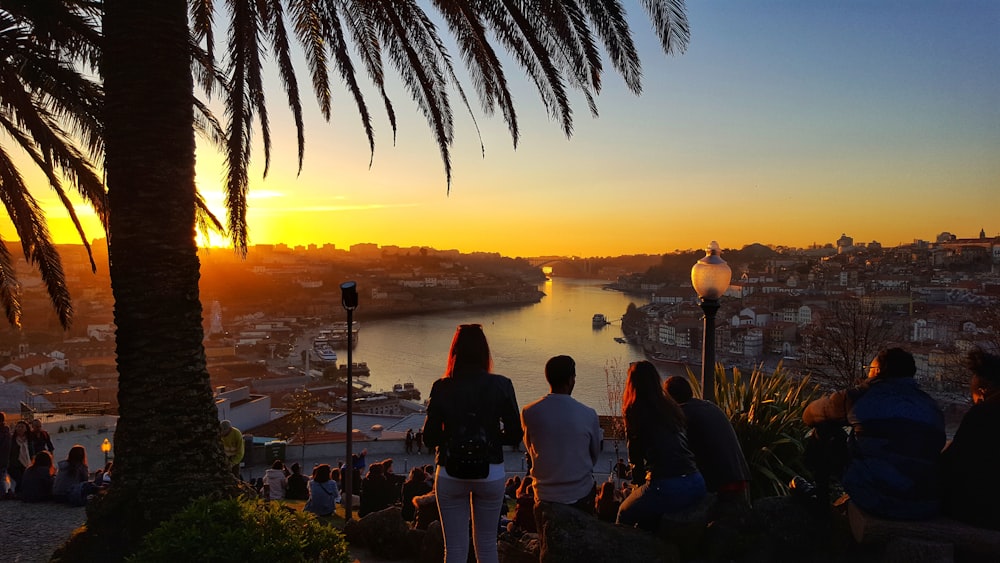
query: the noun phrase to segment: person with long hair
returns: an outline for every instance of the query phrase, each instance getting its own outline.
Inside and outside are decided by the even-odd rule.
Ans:
[[[52,493],[55,471],[51,454],[46,449],[36,453],[31,464],[23,473],[17,495],[20,500],[27,502],[40,502],[52,499]]]
[[[340,495],[336,480],[332,477],[330,464],[321,464],[314,467],[309,484],[309,498],[302,510],[321,516],[328,516],[334,514],[336,503],[340,500]]]
[[[421,466],[414,466],[410,471],[407,479],[403,484],[401,488],[402,494],[402,519],[408,522],[412,522],[415,518],[416,512],[416,508],[413,502],[413,498],[427,493],[432,490],[432,486],[427,482],[424,470]]]
[[[20,420],[14,424],[11,436],[7,471],[12,481],[14,481],[14,491],[16,492],[25,470],[32,463],[32,454],[30,444],[29,427],[26,421]]]
[[[504,500],[504,481],[505,477],[503,445],[513,446],[519,444],[523,435],[518,407],[512,382],[506,377],[492,373],[492,359],[489,346],[481,324],[464,324],[457,328],[448,355],[447,367],[443,376],[433,384],[427,409],[427,416],[422,432],[423,443],[430,448],[437,448],[435,488],[445,542],[445,558],[447,563],[466,563],[469,551],[469,525],[472,520],[476,558],[479,563],[496,563],[498,559],[497,542],[498,520]],[[488,467],[483,468],[485,476],[477,478],[462,477],[449,474],[448,459],[451,440],[464,427],[468,428],[470,419],[474,419],[484,432],[488,446]]]
[[[695,458],[687,444],[684,415],[679,405],[664,392],[659,374],[653,364],[646,360],[630,364],[623,392],[622,403],[628,453],[634,490],[621,504],[617,519],[618,523],[651,531],[656,531],[662,515],[684,509],[700,501],[706,494],[705,482],[696,465]]]
[[[74,445],[70,449],[65,460],[58,462],[58,469],[52,491],[53,499],[64,502],[70,502],[74,504],[85,502],[86,495],[92,492],[93,487],[88,487],[84,492],[82,484],[89,483],[90,475],[85,448],[81,445]]]

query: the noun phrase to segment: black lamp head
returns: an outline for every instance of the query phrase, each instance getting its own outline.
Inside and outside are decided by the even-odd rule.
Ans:
[[[348,281],[341,284],[342,300],[342,306],[347,310],[353,310],[357,308],[358,304],[358,295],[356,282],[352,281]]]

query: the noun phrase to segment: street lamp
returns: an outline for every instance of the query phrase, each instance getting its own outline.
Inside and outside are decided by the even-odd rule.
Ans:
[[[109,439],[105,438],[101,444],[100,449],[104,454],[105,466],[106,468],[109,460],[109,455],[112,449],[112,445]]]
[[[346,398],[347,402],[346,421],[347,429],[345,463],[346,473],[344,477],[344,496],[345,520],[352,520],[352,497],[353,459],[353,422],[352,418],[353,402],[352,367],[353,311],[358,307],[358,296],[356,282],[348,281],[341,284],[342,304],[347,313],[347,377]]]
[[[715,403],[715,317],[720,306],[719,299],[728,288],[731,280],[731,270],[727,263],[720,257],[720,249],[717,241],[712,241],[706,250],[706,255],[693,266],[691,272],[692,284],[700,299],[700,305],[704,313],[704,327],[701,383],[704,400]]]

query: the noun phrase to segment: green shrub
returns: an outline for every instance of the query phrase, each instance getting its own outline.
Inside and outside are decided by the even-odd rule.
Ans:
[[[795,379],[779,364],[773,373],[766,373],[758,367],[753,370],[747,379],[738,368],[734,368],[730,377],[720,365],[716,365],[715,392],[717,404],[728,416],[735,430],[751,472],[750,493],[752,499],[787,494],[789,481],[796,475],[809,475],[802,461],[808,427],[801,421],[804,408],[818,395],[818,386],[809,382],[809,378]],[[689,371],[688,376],[697,395],[701,394],[698,379]]]
[[[128,561],[139,563],[173,563],[177,561],[261,563],[286,562],[306,562],[347,563],[351,561],[344,536],[337,529],[321,524],[312,514],[290,510],[277,503],[267,503],[245,499],[199,499],[146,536],[141,547]]]

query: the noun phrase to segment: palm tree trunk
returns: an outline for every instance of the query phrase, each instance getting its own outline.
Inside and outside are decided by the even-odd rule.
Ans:
[[[218,434],[218,421],[204,355],[201,304],[199,298],[199,263],[195,238],[195,147],[192,105],[193,93],[186,0],[159,0],[155,2],[105,1],[103,70],[106,94],[106,165],[110,210],[109,245],[110,270],[115,306],[120,416],[115,437],[114,485],[103,509],[92,512],[90,525],[127,523],[126,542],[130,542],[198,496],[229,491],[235,483],[227,469]]]

